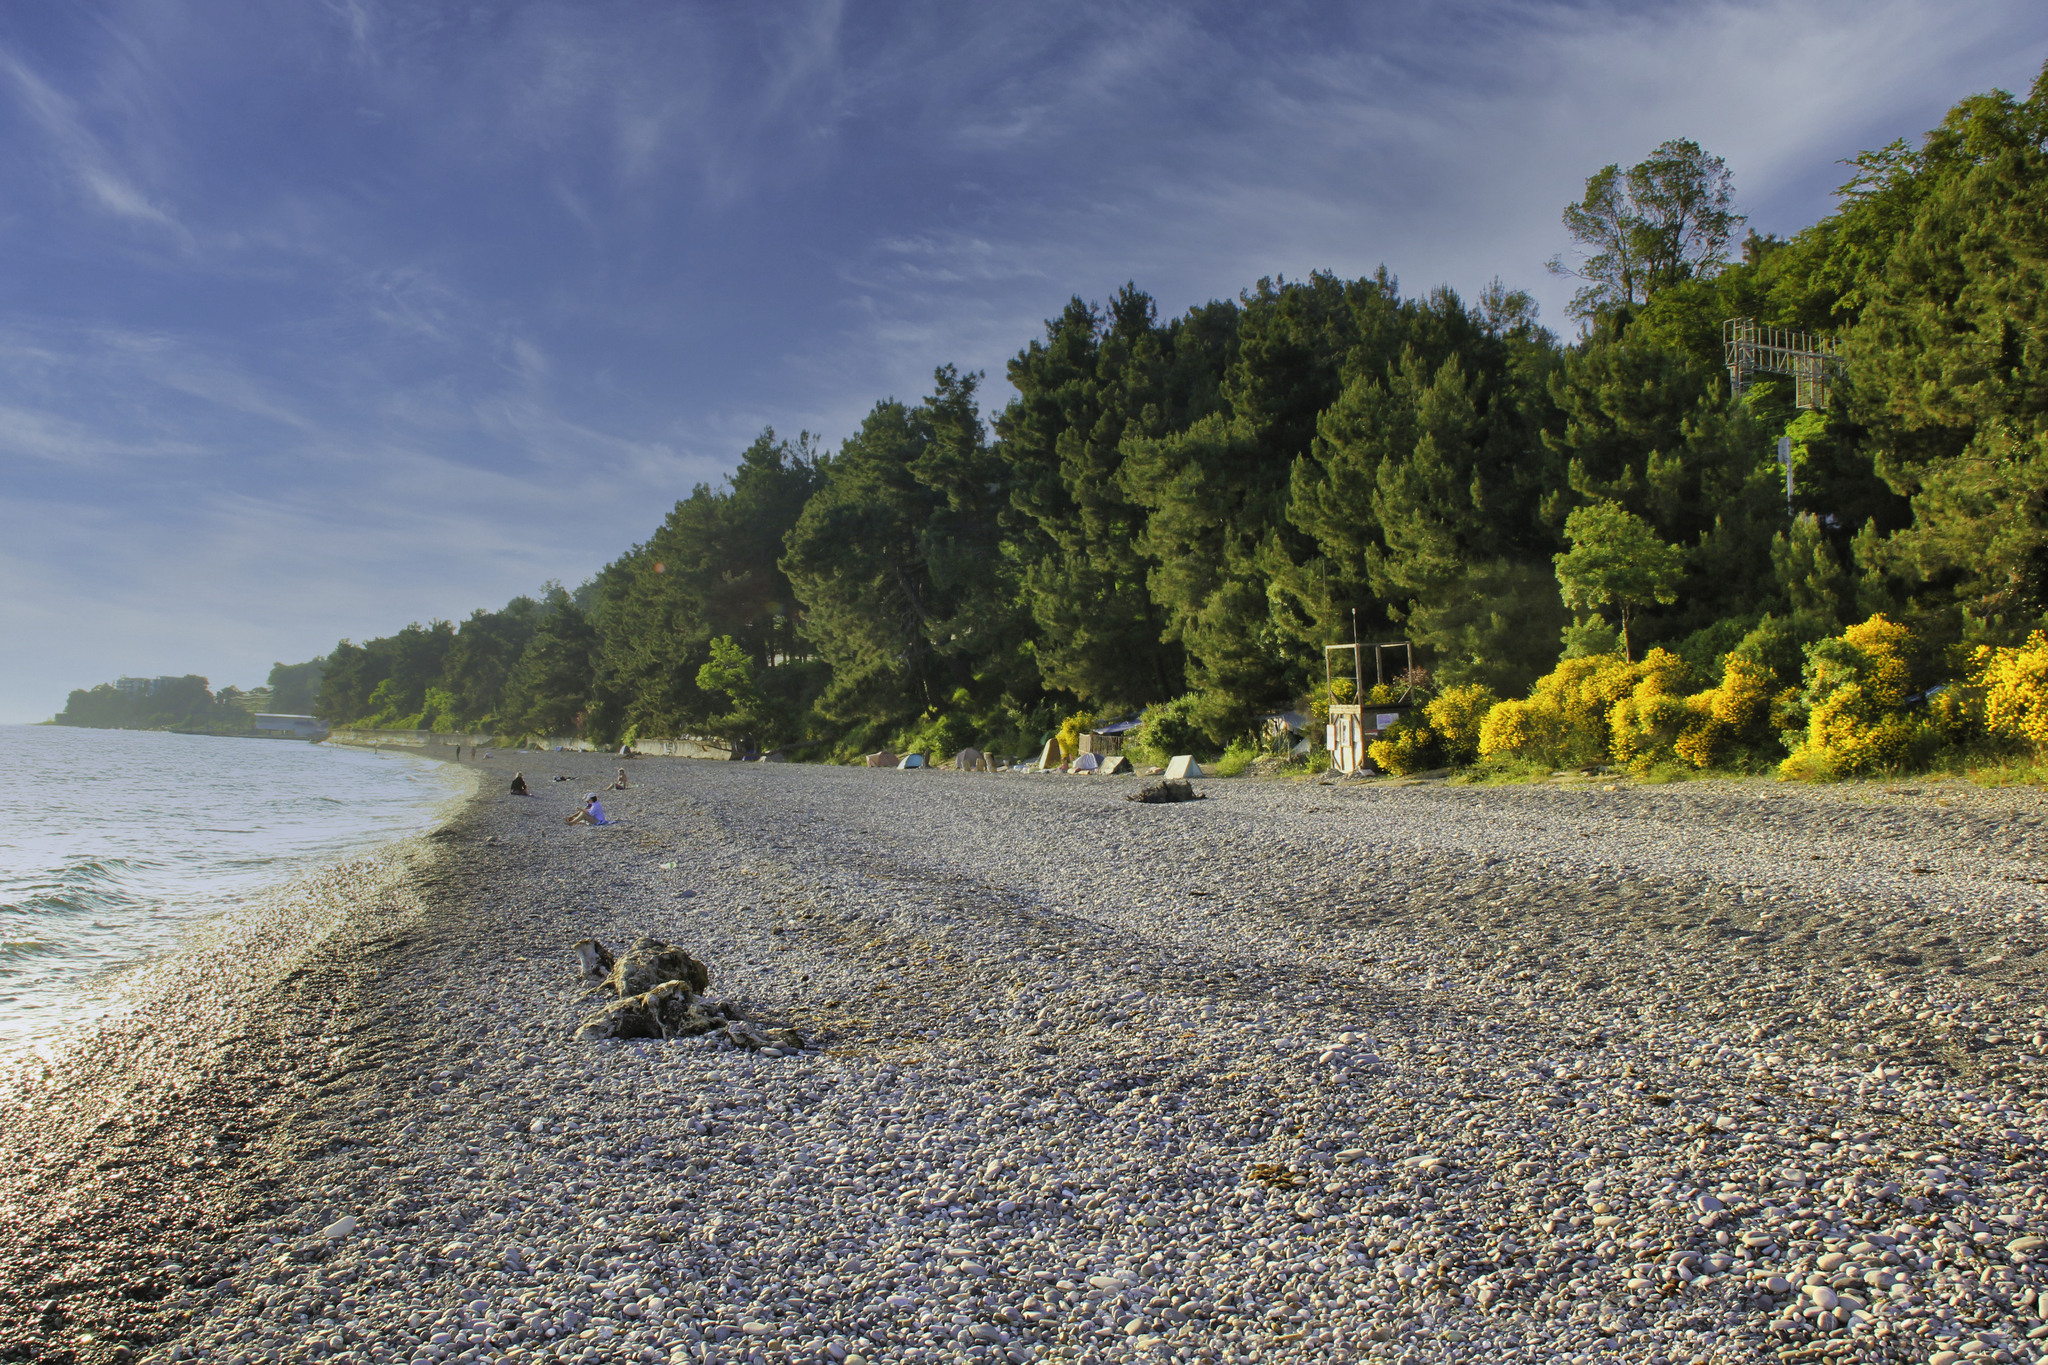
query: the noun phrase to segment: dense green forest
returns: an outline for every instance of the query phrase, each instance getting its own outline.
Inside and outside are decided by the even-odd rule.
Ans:
[[[985,413],[983,376],[940,365],[926,396],[880,401],[837,449],[764,431],[722,487],[697,486],[651,535],[583,585],[332,650],[316,707],[329,721],[617,741],[703,732],[843,756],[875,747],[1028,751],[1065,716],[1143,711],[1220,746],[1319,683],[1325,642],[1409,639],[1435,686],[1517,697],[1566,659],[1663,649],[1701,687],[1719,686],[1731,650],[1795,687],[1812,648],[1878,612],[1906,627],[1919,686],[1958,674],[1972,646],[2016,644],[2045,622],[2048,387],[2048,71],[2025,100],[2000,92],[1964,99],[1930,135],[1850,158],[1835,213],[1788,239],[1743,232],[1729,170],[1706,150],[1674,139],[1634,166],[1600,169],[1565,213],[1556,270],[1580,278],[1570,341],[1540,327],[1530,297],[1497,283],[1470,301],[1446,289],[1405,295],[1391,275],[1272,280],[1166,320],[1135,285],[1096,305],[1076,297],[1008,362],[1009,401]],[[1721,328],[1735,317],[1829,336],[1845,364],[1821,408],[1802,410],[1783,376],[1732,392]],[[1775,454],[1790,438],[1793,495]]]

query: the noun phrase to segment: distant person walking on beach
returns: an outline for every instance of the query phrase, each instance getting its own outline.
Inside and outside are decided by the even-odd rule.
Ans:
[[[591,793],[586,796],[585,803],[582,809],[565,818],[565,823],[574,824],[579,823],[600,826],[612,823],[607,817],[596,793]]]
[[[618,775],[614,784],[612,784],[612,789],[619,790],[627,789],[629,786],[626,770],[622,768],[618,770]]]
[[[510,784],[510,790],[512,794],[524,796],[528,794],[528,789],[522,772],[516,772]]]

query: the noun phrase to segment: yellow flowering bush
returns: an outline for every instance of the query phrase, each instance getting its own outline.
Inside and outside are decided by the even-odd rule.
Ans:
[[[1634,664],[1614,654],[1564,661],[1552,674],[1536,683],[1528,699],[1503,701],[1489,709],[1479,727],[1481,754],[1518,754],[1564,767],[1605,761],[1641,766],[1677,758],[1701,769],[1714,765],[1734,743],[1764,733],[1779,689],[1776,675],[1765,665],[1740,655],[1728,654],[1719,686],[1694,692],[1691,668],[1676,654],[1658,647]]]
[[[1057,739],[1064,758],[1070,761],[1079,755],[1080,734],[1096,723],[1097,717],[1094,713],[1085,711],[1067,717],[1057,730]]]
[[[1424,708],[1429,726],[1436,734],[1447,756],[1461,762],[1470,762],[1480,751],[1482,725],[1486,716],[1501,700],[1493,690],[1481,684],[1464,684],[1447,689]]]
[[[1418,714],[1410,713],[1381,739],[1369,744],[1368,751],[1373,763],[1383,771],[1400,776],[1438,766],[1438,736]]]
[[[1309,699],[1309,714],[1316,727],[1326,726],[1329,721],[1329,709],[1332,704],[1350,704],[1355,700],[1357,689],[1352,678],[1334,675],[1325,683],[1317,683],[1311,691]]]
[[[1959,748],[1981,748],[1991,739],[2027,744],[2032,743],[2007,731],[1993,732],[1987,724],[1984,701],[1987,687],[1948,685],[1927,698],[1927,714],[1930,725],[1943,742]]]
[[[1721,759],[1733,742],[1762,733],[1769,724],[1773,699],[1780,691],[1776,675],[1766,665],[1733,653],[1725,657],[1722,682],[1715,688],[1693,694],[1686,699],[1686,718],[1672,742],[1672,752],[1696,768],[1708,768]]]
[[[1978,647],[1972,658],[1972,680],[1982,691],[1981,724],[1991,735],[2038,750],[2048,749],[2048,637],[2036,630],[2021,647],[2009,648]],[[1970,727],[1969,702],[1952,687],[1936,699],[1935,713],[1944,730],[1965,731]]]
[[[1608,713],[1610,753],[1616,762],[1626,764],[1669,757],[1677,740],[1696,717],[1687,699],[1692,678],[1690,668],[1675,654],[1660,648],[1651,650],[1635,668],[1637,676],[1628,693],[1613,704]]]
[[[1498,753],[1516,754],[1533,751],[1538,740],[1543,736],[1547,717],[1543,710],[1526,699],[1504,699],[1492,708],[1481,722],[1480,739],[1480,753],[1483,758]]]
[[[1808,649],[1805,673],[1805,698],[1810,709],[1805,738],[1779,768],[1786,777],[1813,778],[1863,773],[1900,760],[1914,735],[1913,724],[1901,711],[1910,687],[1912,638],[1910,630],[1880,614]]]
[[[1604,762],[1609,756],[1611,744],[1609,713],[1623,698],[1631,696],[1650,660],[1634,665],[1617,653],[1568,659],[1534,685],[1528,698],[1506,700],[1491,708],[1479,728],[1479,754],[1515,754],[1562,766]],[[1650,653],[1675,659],[1659,649]]]

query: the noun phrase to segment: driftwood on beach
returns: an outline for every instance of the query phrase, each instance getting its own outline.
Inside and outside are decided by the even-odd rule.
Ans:
[[[708,969],[684,949],[644,936],[617,959],[593,939],[575,945],[586,979],[600,966],[603,970],[602,985],[616,997],[614,1003],[588,1016],[575,1031],[578,1042],[612,1038],[674,1038],[699,1035],[720,1027],[735,1018],[699,1000],[709,984]]]

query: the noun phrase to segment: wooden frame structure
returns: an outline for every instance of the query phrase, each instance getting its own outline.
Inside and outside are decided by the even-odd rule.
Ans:
[[[1325,737],[1335,771],[1348,775],[1373,770],[1368,751],[1368,744],[1382,732],[1378,720],[1390,720],[1395,712],[1377,713],[1375,723],[1367,725],[1362,672],[1363,650],[1370,647],[1375,653],[1376,683],[1385,687],[1384,651],[1397,648],[1404,650],[1407,663],[1403,676],[1413,672],[1413,644],[1405,640],[1371,644],[1357,643],[1325,646],[1325,695],[1333,695],[1331,688],[1333,682],[1332,655],[1349,651],[1353,657],[1355,702],[1349,704],[1330,702]]]
[[[1828,403],[1828,381],[1845,373],[1846,365],[1834,339],[1801,331],[1761,326],[1748,317],[1724,320],[1724,352],[1734,395],[1741,396],[1757,373],[1773,373],[1794,377],[1796,405],[1802,409],[1824,409]]]

